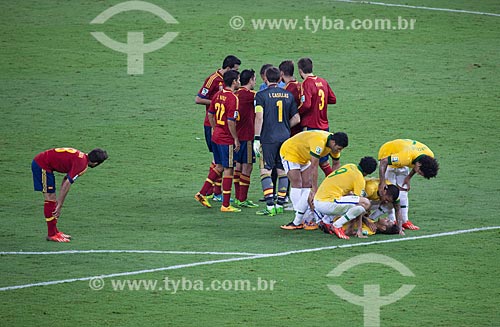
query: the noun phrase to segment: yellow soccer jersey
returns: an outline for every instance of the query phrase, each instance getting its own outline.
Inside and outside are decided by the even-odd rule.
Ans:
[[[378,189],[380,181],[380,179],[376,178],[365,178],[365,188],[366,196],[369,200],[374,201],[380,201],[380,198],[378,193]]]
[[[311,156],[319,158],[329,155],[337,161],[340,157],[340,152],[332,153],[331,148],[327,146],[332,134],[330,132],[319,130],[312,130],[298,133],[284,142],[281,147],[280,154],[285,160],[304,165],[310,161]]]
[[[378,193],[378,188],[380,183],[380,179],[379,178],[365,177],[365,188],[366,196],[369,200],[374,201],[380,201],[380,197]],[[391,185],[393,184],[386,180],[386,185]]]
[[[416,159],[423,155],[427,155],[434,158],[433,152],[424,144],[414,140],[406,139],[397,139],[392,141],[388,142],[381,146],[378,155],[378,159],[380,160],[388,157],[388,164],[391,166],[396,168],[407,167],[413,168]]]
[[[341,197],[352,193],[353,194],[359,196],[364,196],[365,180],[361,171],[357,165],[353,164],[346,164],[330,174],[323,180],[316,193],[314,200],[330,202]]]

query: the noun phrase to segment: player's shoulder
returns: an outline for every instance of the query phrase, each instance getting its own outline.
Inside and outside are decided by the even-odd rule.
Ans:
[[[206,78],[204,84],[209,87],[213,84],[223,80],[222,76],[220,74],[217,70]]]

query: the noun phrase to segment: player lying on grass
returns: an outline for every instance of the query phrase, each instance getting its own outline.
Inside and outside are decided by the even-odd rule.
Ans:
[[[54,148],[40,153],[36,155],[32,162],[32,170],[34,185],[34,190],[42,192],[44,196],[44,214],[48,230],[47,241],[62,242],[70,242],[71,236],[60,232],[56,226],[66,197],[70,189],[71,185],[75,182],[77,178],[85,173],[88,167],[94,168],[106,160],[108,156],[106,151],[98,148],[94,149],[87,154],[73,148]],[[56,189],[54,172],[65,173],[61,186],[58,199],[56,197]]]
[[[362,238],[366,238],[371,235],[378,234],[398,234],[399,230],[398,225],[386,218],[381,218],[375,221],[371,219],[365,213],[360,219],[356,219],[349,222],[343,226],[344,232],[347,236],[357,236]],[[361,219],[361,228],[361,236],[359,236],[359,223]],[[329,233],[329,229],[322,228],[323,232]]]

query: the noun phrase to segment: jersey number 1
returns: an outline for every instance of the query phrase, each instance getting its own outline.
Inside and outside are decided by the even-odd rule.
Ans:
[[[280,100],[276,102],[276,104],[278,108],[278,122],[282,122],[283,120],[283,102],[284,101]]]

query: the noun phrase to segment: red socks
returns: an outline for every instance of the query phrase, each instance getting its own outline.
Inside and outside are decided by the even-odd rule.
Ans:
[[[223,201],[222,205],[226,207],[228,207],[230,204],[230,200],[232,185],[233,176],[224,176],[222,179],[222,185]]]
[[[203,195],[209,194],[208,191],[213,187],[215,195],[216,194],[220,194],[220,185],[219,188],[219,193],[216,193],[216,188],[217,187],[213,186],[216,180],[220,180],[221,174],[221,173],[216,170],[215,167],[211,167],[207,178],[200,192]]]
[[[45,201],[44,204],[44,214],[47,225],[48,231],[48,236],[52,236],[56,234],[58,231],[56,226],[57,222],[57,218],[52,215],[54,214],[52,214],[55,209],[57,204],[56,201]]]
[[[239,180],[239,189],[236,194],[236,198],[240,201],[244,201],[248,199],[247,198],[250,182],[250,176],[242,174],[241,173]]]

